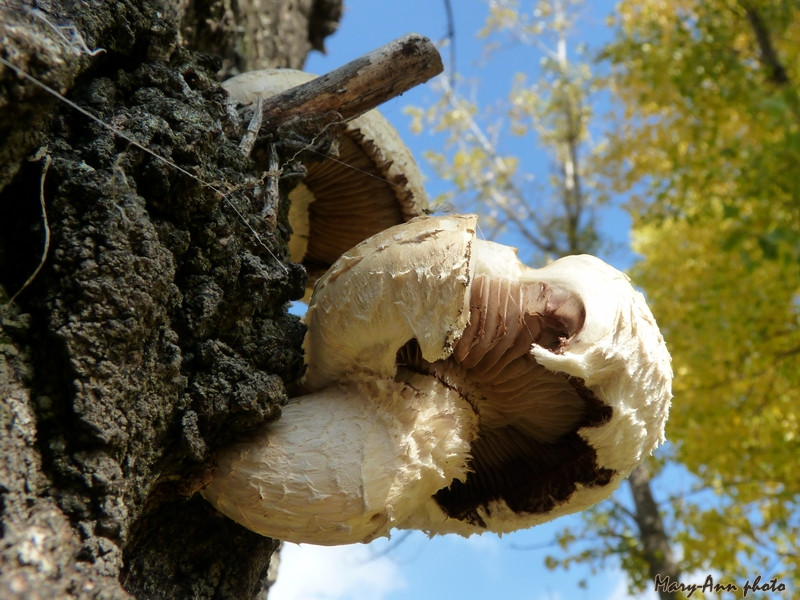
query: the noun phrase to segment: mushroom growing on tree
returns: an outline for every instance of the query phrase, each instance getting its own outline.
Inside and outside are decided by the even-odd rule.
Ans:
[[[388,229],[346,252],[317,284],[307,316],[306,354],[307,370],[301,382],[302,395],[289,401],[281,418],[255,437],[220,453],[215,478],[202,493],[221,512],[254,531],[284,540],[329,545],[369,541],[397,527],[421,529],[429,534],[509,532],[587,508],[608,496],[639,462],[662,441],[671,395],[671,361],[662,337],[642,295],[633,289],[627,277],[593,256],[569,256],[537,270],[521,264],[514,249],[475,238],[476,216],[425,217]]]
[[[289,220],[293,233],[288,244],[291,261],[302,262],[309,274],[309,292],[315,282],[345,251],[378,232],[427,213],[428,201],[415,160],[395,129],[377,110],[373,109],[347,122],[338,145],[338,156],[307,163],[307,175],[289,194],[290,201]],[[242,105],[249,105],[315,79],[316,75],[292,69],[267,69],[243,73],[222,83],[233,101]]]

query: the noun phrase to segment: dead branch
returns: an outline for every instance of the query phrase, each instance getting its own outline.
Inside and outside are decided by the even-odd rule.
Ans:
[[[429,39],[417,34],[408,34],[396,40],[314,80],[267,99],[263,104],[263,132],[275,131],[292,119],[301,118],[305,120],[321,118],[335,111],[345,121],[354,118],[442,72],[443,67],[440,55]]]

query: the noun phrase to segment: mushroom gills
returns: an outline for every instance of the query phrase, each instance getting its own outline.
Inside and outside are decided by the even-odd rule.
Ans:
[[[341,254],[373,235],[428,212],[428,200],[416,162],[397,132],[379,112],[374,109],[348,121],[338,143],[338,158],[313,150],[311,142],[306,149],[319,155],[320,160],[307,162],[307,174],[303,183],[289,192],[292,235],[289,243],[291,260],[302,263],[308,272],[307,291],[309,296],[315,282]],[[316,75],[292,69],[266,69],[242,73],[222,83],[233,103],[247,105],[315,79]],[[312,126],[301,138],[308,142],[321,139]]]
[[[478,509],[489,515],[491,502],[502,500],[515,513],[544,513],[566,500],[579,485],[605,485],[612,479],[613,471],[598,467],[594,450],[577,432],[580,428],[602,425],[610,419],[612,410],[604,404],[578,378],[550,371],[538,363],[530,351],[536,345],[558,355],[580,332],[585,320],[585,308],[580,298],[559,287],[542,282],[521,282],[477,273],[471,287],[469,322],[448,358],[431,363],[424,361],[414,339],[398,353],[398,362],[409,369],[432,375],[448,386],[457,386],[479,417],[479,431],[471,446],[470,470],[464,481],[457,480],[434,494],[435,501],[449,517],[465,521],[478,528],[487,527]]]
[[[309,237],[305,255],[293,259],[304,261],[314,277],[319,277],[343,253],[372,235],[408,218],[404,215],[400,204],[386,202],[386,197],[395,193],[394,187],[401,188],[400,184],[373,174],[375,165],[364,149],[358,146],[351,137],[343,136],[340,142],[338,158],[308,164],[304,187],[314,190],[315,201],[307,203],[307,219],[315,224],[315,234]],[[336,173],[343,168],[363,173],[363,177],[344,183]],[[301,225],[297,225],[296,231],[306,231]],[[290,198],[295,202],[295,194],[291,191]]]

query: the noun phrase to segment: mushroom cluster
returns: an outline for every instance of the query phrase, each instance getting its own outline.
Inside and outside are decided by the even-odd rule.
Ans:
[[[398,528],[417,528],[430,534],[506,532],[535,525],[586,508],[607,497],[644,457],[662,441],[671,395],[670,357],[650,310],[625,275],[592,256],[569,256],[537,270],[519,262],[515,249],[475,238],[476,216],[420,217],[383,231],[344,253],[318,282],[306,318],[308,329],[304,345],[308,370],[280,419],[258,435],[220,453],[215,478],[202,493],[222,513],[258,533],[285,540],[326,545],[366,542]]]

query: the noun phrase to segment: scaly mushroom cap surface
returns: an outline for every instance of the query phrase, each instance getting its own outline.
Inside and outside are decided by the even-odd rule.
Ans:
[[[289,245],[291,260],[304,263],[310,275],[309,286],[345,251],[382,230],[424,214],[429,205],[416,162],[397,132],[377,110],[371,110],[349,122],[340,142],[338,158],[307,164],[307,177],[289,195],[291,202],[289,217],[293,232]],[[315,75],[291,69],[268,69],[249,72],[233,77],[222,84],[233,100],[244,106],[313,80]]]
[[[509,532],[581,510],[609,496],[640,460],[661,443],[671,396],[670,356],[648,307],[625,275],[589,255],[566,257],[538,270],[522,265],[512,248],[475,239],[476,216],[421,217],[378,234],[345,253],[317,284],[306,318],[308,329],[304,345],[308,366],[301,384],[304,395],[291,400],[281,419],[256,437],[220,454],[216,479],[202,493],[224,513],[257,532],[291,541],[330,544],[368,541],[395,528],[418,528],[431,534]]]

